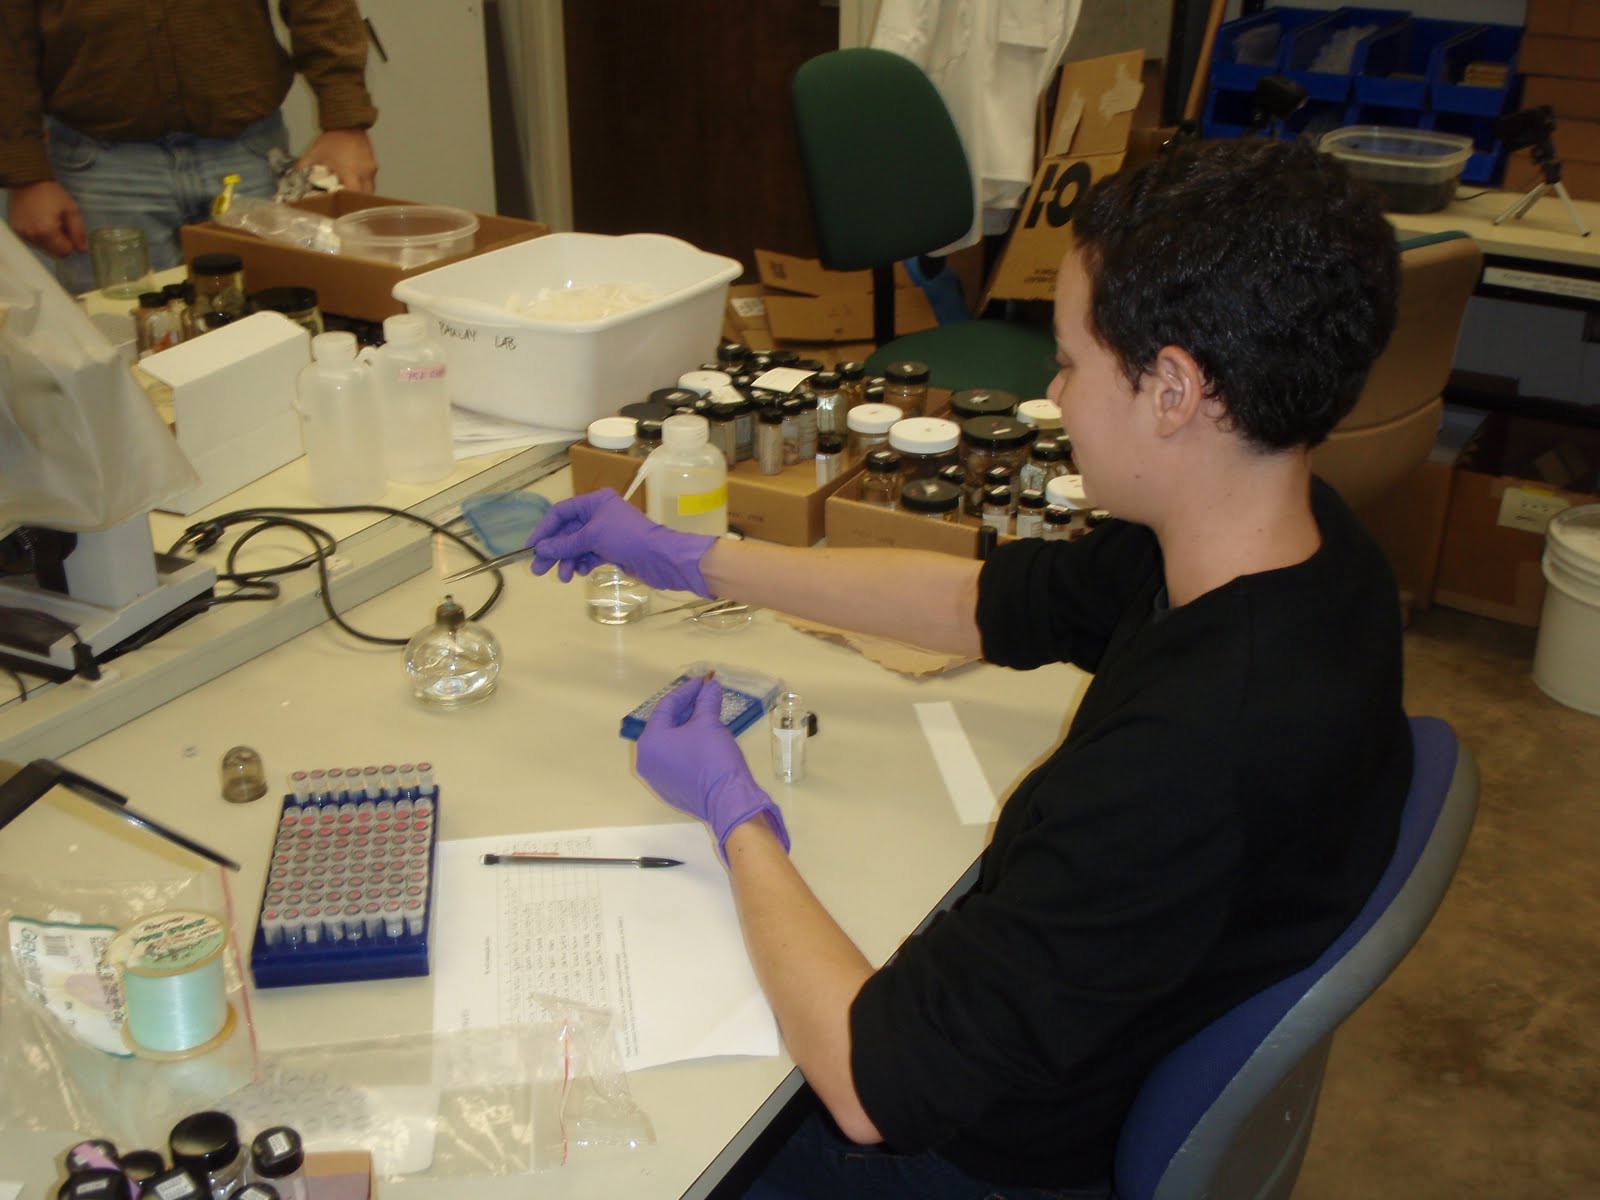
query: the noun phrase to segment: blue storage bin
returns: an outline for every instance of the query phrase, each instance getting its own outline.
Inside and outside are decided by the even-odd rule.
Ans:
[[[1439,56],[1430,83],[1431,107],[1438,112],[1493,117],[1504,113],[1517,82],[1516,61],[1522,30],[1516,26],[1484,25],[1464,37],[1452,41]],[[1507,68],[1506,82],[1500,87],[1462,84],[1461,80],[1468,64],[1475,62],[1504,63]]]
[[[1305,136],[1315,141],[1325,134],[1350,124],[1351,106],[1342,101],[1310,99],[1304,106],[1284,120],[1276,131],[1280,140],[1293,141]]]
[[[1462,170],[1461,182],[1483,185],[1497,182],[1502,169],[1505,152],[1502,143],[1497,140],[1494,133],[1495,118],[1460,114],[1435,112],[1428,114],[1423,127],[1472,138],[1473,150]]]
[[[1411,129],[1424,128],[1428,114],[1425,110],[1408,106],[1400,107],[1388,107],[1383,105],[1358,103],[1349,106],[1345,123],[1349,125],[1372,125]]]
[[[1475,24],[1453,21],[1414,18],[1376,32],[1368,42],[1364,66],[1354,80],[1354,99],[1359,104],[1419,110],[1426,109],[1429,82],[1438,75],[1440,57],[1447,47],[1484,27]]]
[[[1325,10],[1285,8],[1272,8],[1257,14],[1226,23],[1219,27],[1214,40],[1208,76],[1208,87],[1217,90],[1251,93],[1260,78],[1280,69],[1287,46],[1287,34],[1327,15]],[[1239,61],[1242,53],[1249,61]]]
[[[1206,105],[1202,113],[1201,126],[1202,135],[1207,139],[1242,137],[1248,130],[1253,110],[1252,91],[1211,88],[1209,92]]]
[[[1354,77],[1363,71],[1370,42],[1376,34],[1409,18],[1407,11],[1348,7],[1339,9],[1288,34],[1285,57],[1280,61],[1280,71],[1306,88],[1313,101],[1342,103],[1351,99]],[[1335,71],[1326,70],[1320,59],[1324,51],[1351,31],[1366,26],[1374,27],[1369,33],[1355,40],[1348,60]]]

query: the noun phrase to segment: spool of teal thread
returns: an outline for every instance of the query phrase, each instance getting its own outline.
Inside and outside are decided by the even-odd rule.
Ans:
[[[142,918],[119,932],[110,945],[109,956],[122,970],[125,1013],[124,1036],[134,1051],[160,1055],[185,1055],[205,1048],[231,1031],[233,1013],[227,1002],[223,963],[226,932],[220,920],[208,914],[192,911],[169,911]]]

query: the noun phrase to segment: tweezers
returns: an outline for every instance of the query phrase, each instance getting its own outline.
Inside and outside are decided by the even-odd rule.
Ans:
[[[486,560],[464,569],[445,576],[441,582],[449,583],[458,581],[486,571],[493,570],[518,562],[533,558],[536,552],[534,547],[525,547]]]

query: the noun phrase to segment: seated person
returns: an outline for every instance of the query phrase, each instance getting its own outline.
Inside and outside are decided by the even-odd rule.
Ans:
[[[1076,246],[1061,265],[1054,310],[1060,369],[1051,387],[1091,499],[1117,516],[1077,542],[1017,540],[979,562],[912,551],[788,548],[690,535],[656,526],[607,490],[557,504],[533,535],[536,574],[558,566],[562,580],[608,560],[653,585],[739,599],[1024,670],[1064,659],[1094,673],[1063,742],[1005,801],[973,891],[874,971],[790,866],[784,822],[718,719],[718,684],[693,680],[659,704],[637,746],[637,771],[666,801],[708,822],[724,853],[752,960],[792,1055],[825,1109],[777,1154],[751,1196],[1107,1196],[1118,1128],[1143,1078],[1165,1054],[1239,1002],[1313,961],[1353,918],[1391,857],[1410,774],[1411,744],[1401,702],[1401,629],[1396,585],[1382,556],[1335,493],[1311,474],[1308,455],[1352,406],[1394,323],[1398,255],[1377,201],[1330,159],[1304,146],[1255,139],[1185,146],[1094,186],[1076,216]]]

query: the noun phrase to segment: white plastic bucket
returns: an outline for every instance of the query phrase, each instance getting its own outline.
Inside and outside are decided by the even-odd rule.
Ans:
[[[1533,674],[1538,687],[1554,699],[1580,711],[1600,715],[1600,503],[1565,509],[1550,520],[1541,564],[1547,587],[1534,657]]]
[[[433,320],[446,350],[452,401],[465,407],[529,424],[582,433],[589,423],[678,380],[681,374],[709,358],[717,346],[729,282],[743,270],[737,261],[705,252],[681,240],[656,234],[609,235],[560,233],[534,238],[401,279],[392,290],[395,298]],[[575,322],[533,319],[511,311],[510,298],[529,299],[541,290],[605,285],[642,285],[657,296],[645,304],[598,320]]]

